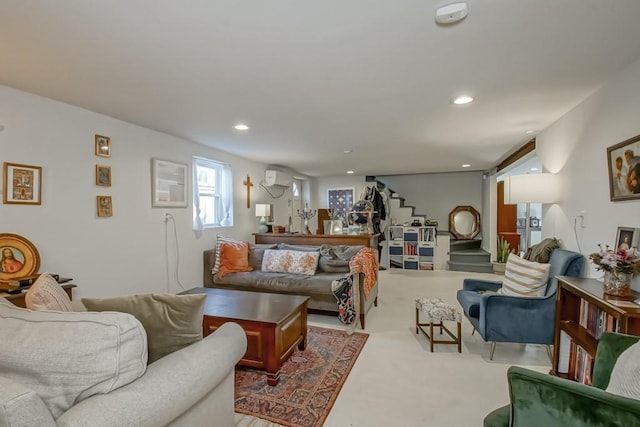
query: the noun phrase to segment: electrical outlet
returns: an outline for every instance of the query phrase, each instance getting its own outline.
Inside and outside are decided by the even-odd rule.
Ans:
[[[582,228],[586,228],[586,212],[585,210],[581,210],[579,216],[578,214],[578,218],[580,218],[580,227]]]

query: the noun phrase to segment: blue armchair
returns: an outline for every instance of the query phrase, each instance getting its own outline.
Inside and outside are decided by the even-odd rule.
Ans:
[[[552,345],[553,341],[557,283],[556,276],[561,275],[577,277],[581,275],[584,264],[584,255],[564,249],[555,249],[552,253],[549,262],[551,266],[545,295],[541,297],[522,297],[506,296],[493,293],[502,287],[502,282],[466,278],[463,283],[463,289],[457,292],[457,299],[463,309],[465,315],[484,341],[491,342],[490,359],[494,358],[495,342],[507,342]]]

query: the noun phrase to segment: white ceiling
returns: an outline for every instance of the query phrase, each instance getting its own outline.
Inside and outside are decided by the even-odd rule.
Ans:
[[[464,21],[445,28],[434,23],[435,8],[451,1],[415,0],[266,0],[127,0],[99,1],[75,0],[1,0],[0,5],[0,84],[42,95],[269,164],[282,164],[309,176],[339,175],[350,169],[357,174],[382,175],[462,170],[460,165],[468,162],[473,170],[486,170],[531,138],[525,131],[544,129],[640,56],[640,0],[469,0],[469,15]],[[449,101],[463,92],[477,97],[475,104],[459,107]],[[231,129],[239,120],[250,124],[251,130],[244,133]]]

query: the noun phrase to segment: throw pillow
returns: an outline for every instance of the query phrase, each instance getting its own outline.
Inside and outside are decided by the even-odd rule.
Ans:
[[[229,273],[236,272],[246,272],[254,270],[249,264],[248,260],[249,250],[249,246],[247,242],[236,243],[228,242],[223,242],[220,248],[220,266],[217,275],[220,279]]]
[[[56,419],[77,403],[93,395],[108,393],[135,380],[145,372],[147,361],[146,333],[141,323],[132,316],[125,313],[98,313],[80,312],[34,311],[10,305],[0,304],[0,371],[3,376],[36,392]]]
[[[219,268],[220,264],[220,251],[222,243],[227,242],[233,242],[235,243],[240,242],[234,239],[226,237],[221,235],[217,235],[216,245],[215,258],[214,266],[212,270],[212,274],[214,275],[218,273]]]
[[[626,349],[618,358],[612,370],[609,383],[606,391],[610,393],[634,399],[640,399],[640,341]]]
[[[523,297],[537,297],[544,296],[546,289],[550,268],[550,264],[544,264],[525,260],[512,253],[509,256],[505,268],[505,273],[504,278],[500,292],[503,295]]]
[[[136,317],[146,329],[149,354],[149,364],[164,356],[189,345],[202,339],[203,333],[202,326],[204,306],[207,294],[183,295],[161,294],[139,294],[112,298],[98,299],[83,298],[82,302],[89,311],[112,311],[129,313]]]
[[[45,310],[69,312],[73,310],[71,301],[68,295],[52,276],[46,273],[42,273],[37,279],[33,285],[28,290],[25,296],[25,304],[28,309],[35,310]]]
[[[262,269],[263,272],[273,272],[299,274],[313,276],[315,272],[320,254],[319,252],[309,252],[282,250],[275,250],[267,249],[263,258]]]
[[[260,270],[262,265],[263,256],[266,249],[276,249],[278,244],[249,244],[249,265],[255,270]]]
[[[555,249],[560,248],[560,242],[555,238],[546,238],[541,242],[528,248],[523,257],[524,259],[541,263],[548,263],[550,259],[551,254]]]

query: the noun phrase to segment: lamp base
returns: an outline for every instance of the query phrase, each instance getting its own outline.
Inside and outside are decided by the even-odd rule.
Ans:
[[[266,225],[261,224],[260,226],[259,224],[258,231],[260,233],[267,233],[268,231],[268,226]]]

